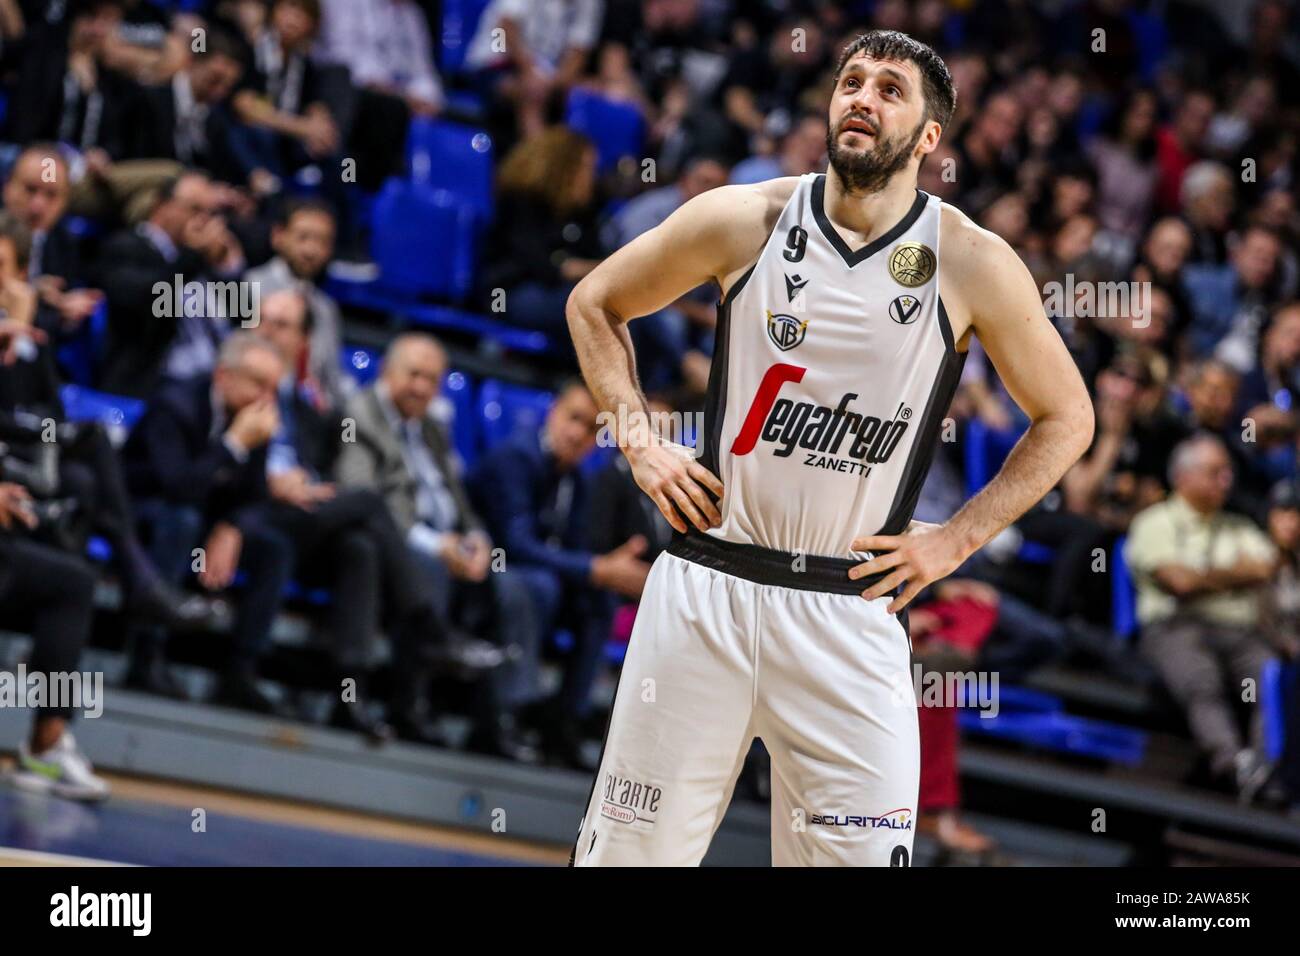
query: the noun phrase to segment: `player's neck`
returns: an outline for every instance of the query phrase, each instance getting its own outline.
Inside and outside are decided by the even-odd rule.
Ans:
[[[907,213],[916,199],[916,183],[914,173],[904,170],[892,177],[885,187],[875,192],[849,194],[833,167],[827,170],[823,204],[825,213],[831,223],[853,248],[868,244],[883,235],[897,224]]]

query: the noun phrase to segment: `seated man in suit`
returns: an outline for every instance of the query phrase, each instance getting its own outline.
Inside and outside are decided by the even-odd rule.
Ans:
[[[163,581],[137,536],[118,456],[102,426],[94,422],[70,423],[65,413],[49,334],[42,343],[27,337],[8,363],[0,362],[0,444],[9,446],[0,457],[11,471],[27,462],[28,490],[40,498],[58,500],[67,506],[71,521],[65,525],[63,548],[80,558],[90,533],[102,535],[112,547],[111,564],[122,586],[126,609],[134,619],[153,621],[175,627],[199,627],[209,622],[210,608],[201,599],[183,596]],[[5,211],[0,214],[0,314],[28,329],[49,325],[37,320],[37,313],[47,310],[26,280],[31,235],[15,217]]]
[[[362,731],[377,741],[396,733],[418,742],[442,743],[422,715],[429,663],[450,664],[474,674],[499,666],[506,659],[500,648],[450,631],[380,494],[365,488],[339,488],[321,479],[331,473],[344,432],[339,414],[329,410],[318,390],[309,387],[300,373],[310,336],[310,316],[304,296],[296,290],[282,290],[264,298],[256,333],[274,343],[287,360],[287,371],[278,388],[279,426],[270,444],[267,479],[271,496],[264,519],[293,545],[299,579],[332,587],[333,656],[338,679],[355,681],[356,700],[339,702],[332,719],[335,725]],[[389,701],[391,727],[371,717],[363,699],[373,643],[381,618],[389,621],[393,647],[393,693]]]
[[[589,482],[578,466],[596,444],[597,406],[583,383],[574,380],[560,390],[539,434],[523,436],[501,444],[487,454],[475,470],[470,485],[476,503],[498,545],[503,548],[509,569],[526,580],[544,634],[559,626],[570,630],[577,644],[567,662],[561,691],[543,710],[544,741],[549,756],[579,768],[590,769],[581,751],[581,724],[590,709],[590,694],[611,625],[610,590],[631,598],[640,595],[650,566],[639,556],[648,542],[637,535],[604,554],[591,552],[588,538]]]
[[[32,234],[29,278],[40,292],[43,303],[50,308],[49,316],[55,320],[47,330],[59,337],[75,333],[103,299],[103,293],[98,290],[78,287],[83,285],[82,265],[78,243],[67,228],[65,214],[69,202],[70,173],[57,145],[37,143],[26,147],[15,161],[3,191],[4,209],[22,223]]]
[[[294,198],[280,204],[271,231],[271,243],[276,254],[265,264],[249,270],[244,281],[257,283],[263,296],[285,288],[297,288],[308,298],[312,328],[306,365],[311,376],[316,380],[330,404],[340,409],[355,390],[355,381],[341,370],[338,357],[341,346],[342,318],[337,303],[318,286],[334,253],[336,233],[336,216],[330,205],[321,199]]]
[[[244,51],[237,39],[222,30],[209,29],[206,34],[205,50],[191,52],[188,64],[161,85],[143,87],[138,110],[130,117],[132,137],[127,149],[134,158],[175,160],[186,166],[204,169],[222,181],[245,185],[246,172],[236,158],[231,143],[232,116],[229,101],[244,72]]]
[[[356,429],[352,439],[343,443],[335,471],[339,484],[381,492],[412,553],[424,569],[439,607],[449,615],[454,604],[465,614],[488,620],[501,645],[520,647],[521,657],[497,671],[469,742],[470,750],[529,761],[534,755],[517,736],[513,714],[537,699],[540,635],[528,590],[519,576],[505,569],[491,569],[491,541],[467,496],[447,429],[431,412],[447,368],[446,354],[434,337],[410,332],[394,339],[385,356],[381,379],[350,402],[345,412]]]
[[[236,592],[233,646],[217,697],[219,702],[271,714],[277,707],[256,685],[258,660],[266,646],[293,563],[292,548],[282,535],[266,524],[263,508],[268,497],[266,477],[269,440],[280,429],[276,391],[286,366],[276,346],[250,333],[238,332],[223,343],[213,375],[168,383],[155,394],[124,447],[126,477],[139,514],[150,528],[155,559],[165,575],[178,584],[193,567],[202,586],[214,592],[227,588],[241,571],[246,583]],[[147,666],[162,667],[161,639],[154,646],[136,647],[135,653],[149,658]],[[192,549],[202,541],[202,551],[192,558]]]
[[[230,318],[216,314],[209,296],[197,301],[185,291],[179,315],[171,291],[179,281],[183,288],[208,280],[237,280],[245,265],[242,248],[218,212],[215,186],[206,173],[190,170],[168,183],[150,216],[133,229],[119,233],[108,240],[101,253],[101,285],[108,299],[109,323],[100,384],[106,391],[145,398],[165,378],[181,379],[211,373],[219,343],[229,329]],[[168,291],[164,302],[155,288],[161,283]]]

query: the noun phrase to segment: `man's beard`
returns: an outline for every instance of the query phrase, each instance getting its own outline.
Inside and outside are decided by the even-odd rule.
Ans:
[[[921,121],[906,142],[900,137],[880,139],[877,124],[872,124],[876,132],[874,148],[860,152],[840,148],[838,140],[843,124],[851,116],[846,116],[837,129],[827,131],[827,151],[830,166],[834,169],[848,193],[872,193],[881,190],[893,175],[906,167],[924,130],[925,120]]]

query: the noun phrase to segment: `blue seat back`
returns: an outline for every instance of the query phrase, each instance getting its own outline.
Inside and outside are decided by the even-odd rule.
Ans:
[[[492,140],[486,132],[467,125],[423,117],[414,117],[410,124],[407,142],[407,158],[411,181],[428,188],[445,190],[474,211],[479,227],[491,220],[493,212],[493,178],[494,166]]]
[[[481,384],[478,403],[480,411],[482,446],[484,451],[519,434],[535,434],[540,431],[554,397],[552,393],[494,379],[485,379]]]
[[[380,269],[378,284],[387,289],[414,296],[429,295],[460,300],[468,295],[473,286],[477,240],[474,211],[448,192],[394,179],[386,184],[375,204],[372,254]]]
[[[576,89],[569,94],[566,112],[566,124],[589,137],[595,145],[598,153],[598,170],[602,174],[612,171],[623,157],[640,157],[643,153],[645,134],[645,122],[639,109],[633,105],[608,99],[588,90]]]

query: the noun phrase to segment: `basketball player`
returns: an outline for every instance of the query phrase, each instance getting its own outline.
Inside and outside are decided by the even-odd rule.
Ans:
[[[762,738],[772,760],[771,857],[775,865],[910,865],[918,784],[918,730],[903,609],[924,586],[946,575],[1044,495],[1090,444],[1094,419],[1084,383],[1044,312],[1035,282],[1008,244],[916,186],[920,164],[935,148],[954,111],[955,94],[948,69],[935,51],[901,33],[876,31],[857,38],[840,57],[829,112],[829,172],[711,189],[606,260],[575,288],[567,314],[586,380],[604,410],[644,412],[626,321],[656,311],[712,277],[723,291],[699,460],[629,429],[620,442],[638,483],[679,533],[650,571],[613,707],[601,763],[573,854],[575,865],[694,865],[702,859],[728,805],[736,776],[755,736]],[[972,337],[977,335],[1010,393],[1032,422],[994,480],[941,527],[910,520]]]

